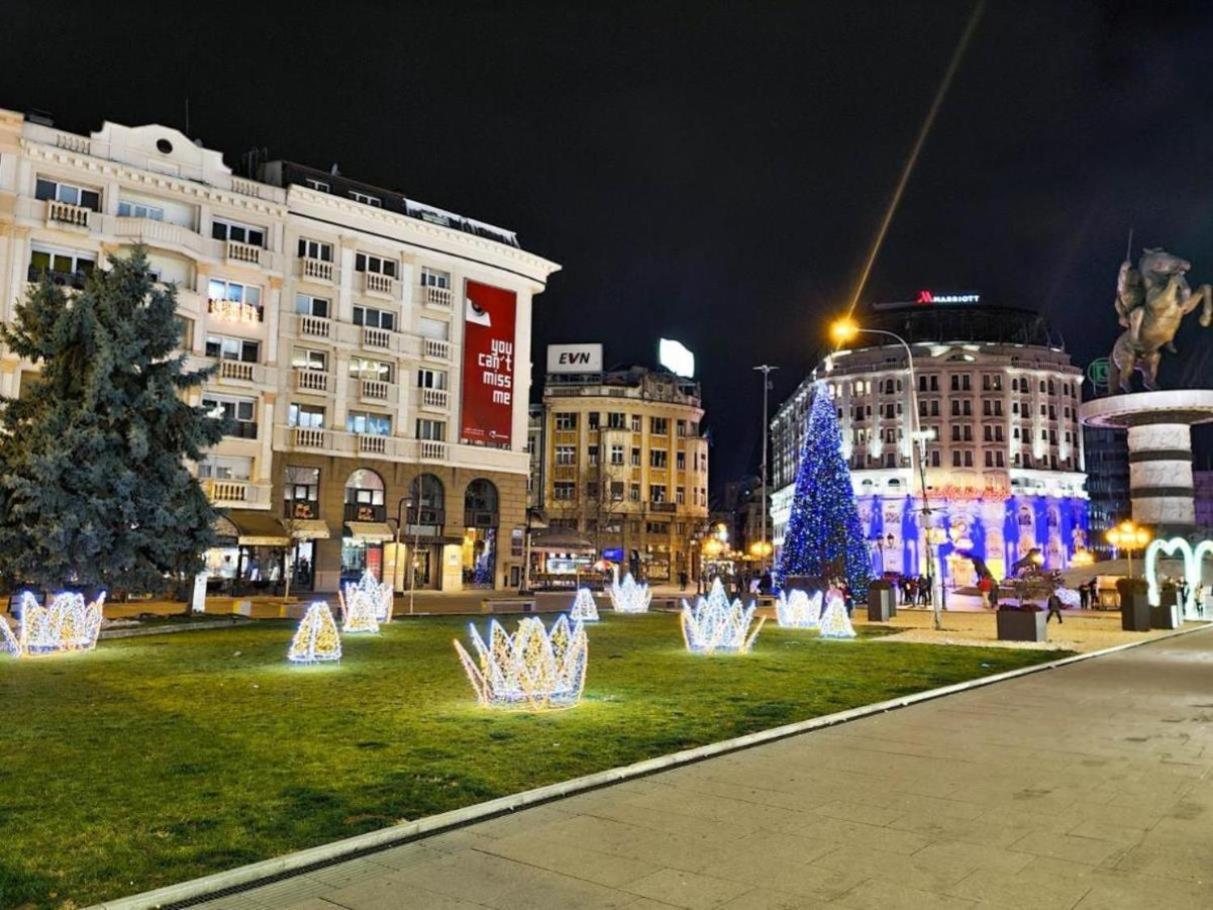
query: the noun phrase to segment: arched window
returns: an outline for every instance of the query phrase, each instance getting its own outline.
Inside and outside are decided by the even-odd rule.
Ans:
[[[366,521],[381,522],[385,520],[385,485],[379,474],[369,469],[361,468],[354,471],[347,480],[344,493],[345,511],[345,521]]]
[[[444,507],[445,497],[442,481],[435,475],[426,473],[416,477],[410,486],[409,499],[409,524],[441,529],[445,521]]]
[[[495,527],[498,522],[498,490],[491,481],[481,478],[469,483],[465,495],[465,526],[486,528]]]

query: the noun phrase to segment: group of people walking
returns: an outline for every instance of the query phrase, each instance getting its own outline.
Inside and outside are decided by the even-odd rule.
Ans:
[[[900,592],[901,605],[908,607],[917,605],[926,607],[932,605],[933,589],[932,579],[922,575],[916,576],[903,576],[898,579],[897,587]]]

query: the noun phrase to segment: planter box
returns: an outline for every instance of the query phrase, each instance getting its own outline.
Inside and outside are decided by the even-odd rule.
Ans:
[[[1001,610],[996,613],[998,641],[1019,641],[1042,642],[1047,641],[1046,611]]]
[[[1148,602],[1148,590],[1144,579],[1117,579],[1116,585],[1119,596],[1123,631],[1149,631],[1151,627],[1150,606]]]
[[[1180,628],[1181,624],[1178,608],[1175,603],[1164,600],[1160,606],[1151,606],[1149,611],[1150,627],[1154,629],[1174,630]]]
[[[868,621],[873,622],[886,622],[897,615],[895,595],[891,585],[885,582],[877,581],[869,584],[868,591]]]

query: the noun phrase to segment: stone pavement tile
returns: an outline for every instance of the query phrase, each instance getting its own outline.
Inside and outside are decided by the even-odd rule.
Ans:
[[[719,907],[729,900],[754,889],[752,884],[670,869],[664,869],[628,884],[625,889],[631,893],[690,910],[706,910]]]
[[[439,858],[455,851],[451,849],[440,849],[427,839],[384,850],[371,854],[366,858],[387,870],[400,870]]]
[[[1116,862],[1114,867],[1117,871],[1201,883],[1213,880],[1213,850],[1207,841],[1185,844],[1171,842],[1144,842],[1129,848]]]
[[[1085,804],[1076,804],[1071,806],[1068,811],[1044,810],[1035,808],[1030,804],[1021,804],[999,807],[982,812],[981,820],[985,822],[996,822],[1003,825],[1027,829],[1033,831],[1043,831],[1058,834],[1069,834],[1082,816]]]
[[[1146,833],[1145,827],[1127,827],[1088,818],[1083,818],[1063,833],[1076,837],[1092,838],[1108,841],[1126,846],[1130,846],[1141,841]],[[1085,815],[1082,806],[1076,812],[1077,816]]]
[[[896,854],[869,852],[848,847],[828,854],[815,860],[815,864],[845,872],[850,872],[869,880],[878,880],[888,884],[927,891],[944,891],[978,867],[974,864],[966,863],[941,864],[932,862],[930,855],[923,860],[915,859],[920,855],[906,856]]]
[[[309,898],[304,901],[287,906],[283,910],[341,910],[340,906],[320,898]]]
[[[530,885],[537,881],[547,881],[554,885],[560,876],[533,866],[472,850],[417,865],[392,874],[395,880],[401,883],[403,892],[412,887],[435,892],[475,903],[487,903],[504,893]]]
[[[954,841],[942,841],[929,844],[910,857],[917,867],[939,872],[958,870],[957,881],[974,869],[981,868],[1011,874],[1021,871],[1036,859],[1032,854],[1008,849]]]
[[[802,895],[759,887],[745,893],[721,905],[718,910],[814,910],[827,906],[827,899]],[[634,910],[630,905],[628,910]]]
[[[590,882],[613,887],[621,886],[658,870],[658,865],[638,859],[606,853],[569,840],[552,840],[532,838],[525,834],[500,839],[484,852],[580,878]]]
[[[922,848],[932,839],[914,831],[847,821],[824,817],[818,817],[809,824],[794,833],[802,837],[836,846],[850,846],[860,849],[909,855]]]
[[[729,839],[757,831],[757,825],[748,825],[739,818],[728,822],[711,820],[695,815],[669,809],[654,809],[621,802],[616,804],[601,806],[592,813],[592,817],[608,819],[657,831],[685,836],[693,840],[699,839],[716,842],[725,842]],[[697,799],[693,794],[686,794],[686,805],[693,805]],[[806,816],[800,821],[808,821]]]
[[[921,818],[912,812],[891,822],[889,828],[901,831],[908,835],[914,834],[919,837],[919,848],[929,841],[966,841],[981,845],[1008,847],[1031,831],[1027,826],[1003,823],[996,818],[959,819],[935,817]],[[903,850],[899,852],[914,852],[914,850]]]
[[[635,898],[633,894],[574,878],[544,872],[536,875],[528,882],[484,901],[484,904],[497,910],[566,910],[571,907],[580,910],[622,910],[633,905]]]
[[[1166,809],[1156,802],[1153,807],[1145,809],[1122,807],[1103,802],[1084,801],[1075,811],[1075,815],[1080,816],[1086,823],[1110,825],[1119,828],[1136,828],[1144,830],[1151,828],[1162,818]]]
[[[779,825],[788,826],[804,820],[805,814],[818,804],[817,800],[799,810],[752,801],[745,798],[671,788],[626,800],[628,806],[666,812],[672,812],[716,822],[726,822],[752,828],[774,828]]]
[[[1114,863],[1130,848],[1127,844],[1104,840],[1036,831],[1029,833],[1011,845],[1011,849],[1042,856],[1091,865],[1098,865],[1105,862]]]
[[[964,800],[965,794],[958,793],[952,799],[904,794],[899,794],[879,804],[900,810],[902,814],[910,814],[923,819],[943,818],[948,819],[975,819],[986,812],[986,808],[982,805]],[[866,795],[857,798],[867,799]]]
[[[478,834],[474,825],[465,828],[461,828],[430,836],[414,843],[423,843],[434,851],[447,854],[456,853],[491,845],[494,839]],[[386,860],[379,861],[387,864]]]
[[[305,877],[329,887],[343,887],[351,882],[380,877],[389,874],[392,870],[377,860],[377,856],[373,854],[367,857],[362,857],[307,872]]]
[[[980,868],[949,889],[949,895],[972,900],[1028,910],[1069,910],[1091,890],[1090,882],[1040,874],[1032,874],[1030,866],[1022,872],[1011,874]]]
[[[1198,884],[1170,879],[1138,877],[1099,872],[1092,876],[1092,887],[1085,897],[1077,904],[1075,910],[1139,910],[1144,907],[1156,907],[1168,910],[1206,910],[1213,905],[1213,884],[1207,883]]]
[[[943,910],[976,910],[979,903],[975,900],[926,891],[884,880],[869,880],[858,885],[843,895],[831,905],[869,910],[921,910],[925,908],[939,908]]]
[[[327,910],[338,908],[342,910],[432,910],[469,910],[483,905],[446,894],[421,888],[393,877],[371,879],[334,890],[324,896],[324,900],[328,901]]]
[[[883,826],[904,813],[900,810],[854,802],[836,800],[817,807],[813,810],[816,814],[846,821],[853,821],[867,824]]]
[[[598,851],[650,862],[659,866],[695,872],[706,869],[730,848],[732,841],[712,842],[654,830],[594,816],[577,816],[546,829],[544,839],[562,839],[575,844],[583,844]]]
[[[825,900],[837,897],[867,877],[851,868],[838,869],[815,863],[817,858],[834,852],[838,844],[826,841],[818,841],[787,835],[773,841],[768,838],[750,838],[739,840],[724,857],[705,870],[707,874],[801,896]]]
[[[507,814],[475,824],[476,833],[481,836],[490,837],[509,836],[521,828],[532,830],[554,821],[558,821],[577,813],[566,804],[556,803],[549,803]]]

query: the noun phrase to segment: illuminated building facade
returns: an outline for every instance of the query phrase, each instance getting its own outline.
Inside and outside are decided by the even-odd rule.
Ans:
[[[772,516],[776,548],[782,545],[803,441],[803,423],[815,380],[822,379],[835,402],[863,528],[871,549],[874,573],[927,574],[920,482],[911,459],[914,401],[922,429],[932,435],[924,450],[927,493],[944,581],[954,587],[975,583],[980,561],[1001,579],[1016,561],[1038,548],[1047,567],[1066,567],[1077,548],[1087,547],[1088,514],[1082,434],[1077,415],[1082,377],[1045,319],[1029,310],[983,304],[971,295],[951,295],[944,300],[878,305],[858,322],[865,327],[893,332],[907,340],[913,352],[915,383],[911,389],[904,348],[888,336],[860,335],[856,346],[827,356],[772,419]]]

